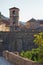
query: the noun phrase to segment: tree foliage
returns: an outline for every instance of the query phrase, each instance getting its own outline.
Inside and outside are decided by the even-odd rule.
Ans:
[[[40,51],[39,52],[39,57],[38,55],[39,59],[39,62],[42,63],[43,63],[43,31],[42,33],[36,34],[33,36],[35,37],[34,41],[39,47]]]
[[[43,33],[37,33],[39,34],[35,34],[34,37],[34,43],[38,45],[38,48],[34,49],[33,49],[30,51],[24,51],[26,52],[22,51],[20,54],[21,56],[32,60],[35,61],[40,62],[38,63],[43,63]]]
[[[43,33],[38,33],[40,34],[35,34],[34,37],[35,37],[34,41],[39,47],[43,46]]]

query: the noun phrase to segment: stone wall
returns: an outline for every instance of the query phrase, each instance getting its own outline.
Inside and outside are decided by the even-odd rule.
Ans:
[[[8,32],[0,32],[0,40],[3,40],[2,44],[3,50],[8,50],[13,52],[16,51],[21,52],[22,50],[26,51],[27,50],[31,50],[32,48],[36,48],[38,46],[33,43],[34,37],[33,35],[39,32],[40,31],[35,31],[29,30],[31,31],[20,31]]]
[[[35,44],[33,42],[33,36],[34,32],[28,32],[18,31],[16,32],[0,32],[0,40],[3,40],[2,44],[3,48],[3,50],[16,51],[21,52],[19,51],[25,50],[29,50],[33,48],[35,48]]]
[[[9,61],[16,65],[43,65],[43,64],[41,64],[34,62],[33,61],[26,58],[20,57],[20,56],[8,51],[4,51],[3,54],[4,57]]]

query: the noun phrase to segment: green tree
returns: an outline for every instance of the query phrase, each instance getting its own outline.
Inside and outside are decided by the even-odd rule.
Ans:
[[[38,45],[40,50],[39,55],[39,62],[43,63],[43,33],[38,33],[40,34],[35,34],[34,37],[35,37],[34,42]]]
[[[40,34],[35,34],[34,37],[35,37],[34,41],[39,47],[43,46],[43,33],[38,33]]]

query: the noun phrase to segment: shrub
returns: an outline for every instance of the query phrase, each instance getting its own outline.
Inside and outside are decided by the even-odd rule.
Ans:
[[[24,57],[24,53],[26,52],[22,51],[20,54],[20,56]]]
[[[32,56],[31,51],[27,51],[24,53],[24,57],[27,58],[31,59]]]

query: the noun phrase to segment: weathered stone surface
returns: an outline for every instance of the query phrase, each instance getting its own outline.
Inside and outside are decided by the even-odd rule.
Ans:
[[[2,43],[1,41],[2,47],[0,47],[0,48],[4,49],[1,51],[5,50],[14,51],[19,51],[19,52],[23,50],[26,50],[24,51],[29,50],[33,48],[37,46],[33,43],[33,41],[34,37],[32,36],[36,33],[31,32],[33,33],[29,32],[31,33],[27,32],[23,32],[19,31],[21,32],[18,31],[16,32],[0,32],[0,39],[4,41]]]
[[[25,32],[19,31],[16,32],[0,32],[0,39],[4,41],[0,43],[2,44],[2,47],[1,46],[0,48],[2,48],[2,50],[3,51],[4,50],[15,51],[19,51],[19,52],[23,50],[27,51],[25,50],[31,50],[33,48],[38,47],[33,43],[34,37],[32,36],[36,33],[39,33],[37,32],[27,32],[23,31]],[[0,50],[0,51],[1,51],[1,50]]]
[[[33,61],[26,58],[20,57],[20,56],[8,51],[5,51],[4,54],[3,54],[6,59],[16,65],[43,65],[43,64],[40,64],[36,62],[33,62]]]

